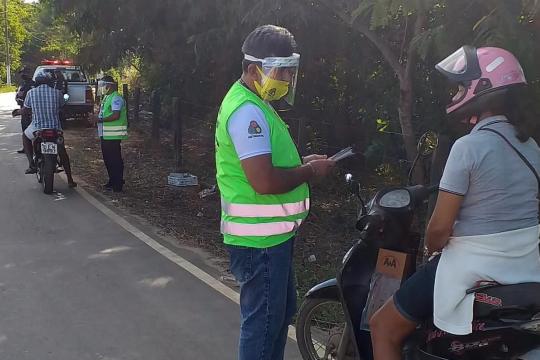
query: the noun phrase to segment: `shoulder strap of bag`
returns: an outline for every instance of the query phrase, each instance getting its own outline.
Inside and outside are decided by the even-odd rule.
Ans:
[[[501,133],[499,131],[489,128],[482,127],[480,130],[488,131],[496,134],[502,138],[516,153],[527,166],[533,173],[537,180],[540,188],[540,177],[539,175],[533,166],[519,150]]]

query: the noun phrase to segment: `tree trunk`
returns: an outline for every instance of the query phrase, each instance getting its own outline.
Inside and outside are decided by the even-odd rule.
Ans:
[[[413,103],[414,92],[411,79],[404,79],[400,85],[400,93],[398,113],[399,113],[399,118],[403,139],[408,160],[412,162],[416,155],[416,142],[413,124],[412,125]]]
[[[414,100],[414,73],[418,60],[418,54],[411,39],[424,32],[427,21],[426,13],[419,9],[415,20],[414,31],[410,40],[408,40],[407,59],[405,70],[400,80],[400,90],[399,113],[400,122],[406,151],[409,162],[414,161],[417,154],[416,137],[413,122]],[[423,159],[419,158],[419,162],[414,170],[412,180],[414,184],[425,184],[425,174],[423,166]]]
[[[406,74],[407,77],[402,79],[400,83],[400,95],[398,112],[404,145],[409,163],[412,167],[413,162],[417,155],[417,142],[414,130],[413,121],[413,113],[414,95],[413,82],[411,78],[408,78],[408,74]],[[422,163],[422,158],[419,162],[414,170],[412,180],[413,184],[424,184],[424,173]]]
[[[414,31],[409,35],[406,31],[403,44],[407,49],[406,60],[405,64],[401,61],[399,56],[393,50],[391,44],[369,28],[369,25],[355,19],[351,19],[349,14],[338,11],[336,12],[334,7],[331,1],[323,1],[325,5],[346,23],[350,24],[351,28],[362,34],[374,44],[390,67],[399,79],[400,87],[400,95],[398,112],[403,138],[405,148],[409,162],[413,162],[417,152],[416,147],[416,138],[412,120],[413,118],[414,94],[413,82],[414,72],[418,59],[418,55],[413,43],[412,39],[424,31],[428,20],[426,9],[419,8],[414,19]],[[419,184],[424,184],[424,171],[420,163],[413,175],[413,182]]]
[[[403,138],[403,142],[405,146],[405,150],[410,166],[412,166],[414,160],[418,154],[416,136],[414,132],[413,117],[414,91],[412,81],[410,78],[405,78],[401,81],[399,95],[399,122],[401,126],[401,131]],[[411,180],[413,184],[425,184],[425,175],[422,158],[420,158],[413,172],[413,175]]]

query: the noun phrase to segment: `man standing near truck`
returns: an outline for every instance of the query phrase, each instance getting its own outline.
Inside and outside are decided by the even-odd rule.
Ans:
[[[112,77],[107,75],[102,78],[98,83],[99,91],[102,95],[101,107],[98,116],[93,119],[94,123],[97,123],[99,136],[101,141],[101,146],[103,158],[109,177],[109,181],[103,186],[104,190],[111,190],[115,192],[122,192],[124,183],[124,165],[121,148],[121,141],[128,139],[128,124],[126,104],[123,98],[118,92],[118,84]]]
[[[18,73],[21,79],[21,84],[17,90],[16,97],[16,101],[22,110],[26,96],[29,90],[33,88],[34,84],[27,67],[23,67]],[[32,120],[31,114],[25,113],[24,116],[21,112],[21,128],[23,133],[30,124]],[[24,143],[23,144],[23,149],[16,151],[20,154],[25,154]]]

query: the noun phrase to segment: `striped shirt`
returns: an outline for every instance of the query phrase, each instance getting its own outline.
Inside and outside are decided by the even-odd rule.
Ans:
[[[55,89],[47,85],[41,85],[32,89],[28,92],[24,102],[24,107],[28,108],[32,110],[32,125],[37,129],[61,129],[59,114],[60,108],[64,103],[63,95],[61,91]]]

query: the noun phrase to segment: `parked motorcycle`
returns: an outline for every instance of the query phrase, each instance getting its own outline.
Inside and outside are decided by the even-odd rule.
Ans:
[[[37,170],[36,174],[39,183],[43,184],[43,190],[45,194],[53,194],[54,178],[55,173],[60,172],[59,168],[61,164],[58,154],[58,146],[64,144],[63,131],[54,129],[44,129],[36,132],[36,137],[33,143],[34,153],[34,161]]]
[[[56,129],[42,129],[35,133],[36,136],[33,142],[34,163],[37,170],[36,174],[38,182],[43,185],[43,190],[45,194],[52,194],[54,187],[54,174],[63,171],[57,148],[64,145],[63,131]],[[69,94],[64,94],[64,101],[69,100]]]
[[[380,251],[389,250],[416,260],[421,236],[411,230],[414,216],[430,196],[438,190],[438,185],[428,186],[419,185],[413,186],[385,188],[377,192],[366,206],[360,195],[360,185],[348,174],[347,181],[358,198],[360,208],[356,226],[360,232],[359,238],[345,255],[336,277],[317,285],[307,292],[298,314],[296,328],[298,346],[304,360],[368,360],[373,358],[369,328],[366,322],[365,309],[373,291],[373,279]],[[452,335],[439,330],[430,322],[420,325],[404,346],[403,358],[409,360],[431,359],[466,360],[525,360],[540,359],[540,283],[504,285],[490,283],[468,290],[475,295],[473,333],[465,336]],[[418,143],[419,158],[430,155],[437,146],[437,138],[432,134],[425,134]],[[416,261],[412,261],[413,270],[408,273],[414,273]]]

